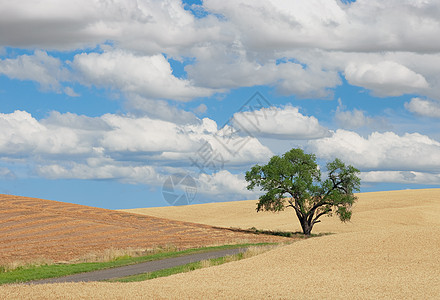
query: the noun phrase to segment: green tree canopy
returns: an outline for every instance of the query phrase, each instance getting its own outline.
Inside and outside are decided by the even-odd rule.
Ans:
[[[327,164],[327,178],[322,180],[321,173],[314,154],[308,154],[300,149],[293,149],[280,156],[273,156],[265,166],[255,165],[250,171],[246,172],[247,188],[252,190],[258,187],[265,193],[259,199],[257,206],[257,211],[281,211],[288,207],[293,208],[300,222],[304,234],[310,235],[314,224],[318,223],[321,216],[336,213],[343,223],[351,219],[351,208],[357,198],[353,193],[359,190],[360,185],[359,170],[350,165],[346,165],[339,158]]]

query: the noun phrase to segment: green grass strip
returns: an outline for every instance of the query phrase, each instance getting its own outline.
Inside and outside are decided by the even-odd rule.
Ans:
[[[208,247],[196,248],[179,251],[162,252],[145,256],[133,257],[126,256],[107,262],[96,262],[69,264],[56,264],[36,266],[24,266],[7,272],[0,270],[0,284],[24,282],[48,278],[60,277],[75,274],[111,268],[139,263],[186,255],[190,254],[208,252],[217,250],[230,249],[253,246],[270,245],[274,243],[265,243],[251,244],[247,244],[225,245]]]

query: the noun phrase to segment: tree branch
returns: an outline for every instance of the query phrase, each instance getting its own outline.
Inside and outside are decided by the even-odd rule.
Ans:
[[[312,224],[314,224],[319,222],[321,221],[317,219],[320,217],[321,217],[321,216],[326,214],[330,211],[332,210],[329,208],[325,210],[317,215],[313,220]]]

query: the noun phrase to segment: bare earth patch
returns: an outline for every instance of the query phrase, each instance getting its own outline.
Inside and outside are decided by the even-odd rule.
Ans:
[[[143,299],[147,298],[164,299],[306,299],[315,298],[338,299],[436,299],[440,293],[440,189],[431,189],[359,194],[359,200],[351,223],[342,225],[332,218],[324,218],[318,231],[331,231],[337,234],[304,240],[276,249],[248,259],[177,275],[136,283],[96,283],[62,284],[34,286],[21,286],[13,285],[0,287],[1,295],[7,298],[45,299],[72,298]],[[248,226],[249,217],[245,220],[235,220],[235,215],[231,220],[230,226],[237,226],[241,221],[245,228],[252,226],[269,229],[285,229],[283,217],[277,225],[275,217],[272,224],[267,220]],[[226,222],[224,215],[222,222]]]

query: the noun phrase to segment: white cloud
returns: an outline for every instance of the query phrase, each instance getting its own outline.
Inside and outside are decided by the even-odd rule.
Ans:
[[[440,184],[440,173],[428,173],[409,171],[371,171],[369,172],[362,172],[360,176],[362,181],[365,182],[379,183],[386,182],[400,183],[411,184]]]
[[[387,122],[384,118],[376,117],[370,117],[365,114],[366,112],[362,110],[354,109],[352,111],[346,110],[342,103],[340,99],[338,99],[339,104],[335,113],[335,117],[334,118],[338,125],[345,129],[357,129],[363,127],[378,128],[376,129],[383,128],[387,128]]]
[[[0,167],[0,179],[15,179],[16,177],[15,173],[11,170],[5,167]]]
[[[137,118],[108,114],[101,117],[102,120],[112,128],[112,130],[104,133],[101,137],[100,144],[109,152],[137,153],[154,152],[186,152],[195,151],[197,146],[189,136],[183,133],[177,124],[161,120],[153,119],[146,117]]]
[[[197,193],[201,201],[204,202],[204,198],[215,199],[224,199],[225,196],[232,200],[254,199],[258,197],[256,192],[250,191],[246,189],[247,183],[244,178],[244,174],[233,174],[226,170],[221,170],[209,175],[204,173],[194,174],[182,169],[176,169],[168,170],[154,166],[145,165],[141,166],[127,165],[107,159],[103,159],[82,164],[73,162],[57,164],[40,165],[36,167],[36,171],[39,176],[51,179],[80,179],[87,180],[91,179],[108,180],[118,180],[124,183],[135,184],[146,184],[154,186],[162,186],[170,174],[180,173],[189,175],[195,180],[197,188]]]
[[[64,93],[69,96],[72,97],[78,97],[81,95],[77,93],[72,89],[74,88],[69,87],[65,87],[64,89]]]
[[[0,156],[8,156],[15,157],[41,155],[83,155],[93,153],[93,139],[86,134],[82,134],[74,129],[60,126],[56,127],[47,126],[33,118],[29,113],[22,111],[15,111],[14,113],[8,114],[0,114],[0,128],[3,128],[0,132]]]
[[[372,124],[373,123],[373,119],[369,117],[365,116],[365,112],[361,110],[354,109],[353,111],[345,111],[343,110],[338,106],[337,110],[335,114],[335,119],[336,121],[342,128],[347,129],[355,129]]]
[[[213,90],[193,86],[191,82],[187,80],[178,78],[173,75],[170,65],[163,55],[145,56],[137,56],[131,53],[119,50],[109,52],[105,52],[101,54],[95,53],[86,54],[86,53],[76,55],[71,65],[74,70],[79,73],[80,81],[84,84],[89,84],[101,87],[106,87],[129,93],[133,93],[147,98],[168,99],[187,101],[197,97],[211,96]]]
[[[193,165],[198,168],[201,165],[206,165],[206,170],[200,167],[200,171],[205,171],[210,172],[210,170],[215,172],[224,167],[235,167],[252,164],[252,163],[264,161],[271,157],[274,154],[256,138],[248,135],[240,135],[236,129],[228,124],[219,129],[216,122],[208,118],[204,118],[201,124],[197,125],[188,125],[184,127],[184,133],[196,141],[197,148],[192,152],[188,152],[184,157],[191,160]],[[165,152],[161,157],[163,159],[175,159],[183,155],[182,154]]]
[[[0,21],[0,45],[9,45],[15,47],[31,48],[38,47],[47,49],[70,50],[87,47],[92,48],[96,45],[110,41],[127,49],[141,51],[150,54],[163,52],[164,48],[168,52],[174,52],[178,49],[184,48],[215,36],[218,30],[210,18],[196,23],[191,13],[185,10],[180,0],[158,1],[151,0],[139,1],[134,0],[114,1],[82,0],[72,3],[65,1],[44,0],[42,1],[24,1],[18,2],[4,1],[0,2],[0,11],[4,12]]]
[[[79,115],[72,113],[65,113],[63,114],[56,111],[52,111],[47,118],[41,120],[40,123],[50,129],[55,130],[59,128],[69,128],[73,130],[80,130],[86,132],[95,132],[108,131],[112,129],[102,118],[98,117],[90,117],[83,115]],[[27,118],[30,118],[37,122],[29,113],[16,111],[16,113],[27,114]]]
[[[67,79],[68,71],[62,66],[62,62],[58,59],[50,56],[44,51],[36,50],[33,55],[22,55],[12,59],[10,58],[0,60],[0,73],[5,75],[12,79],[27,80],[38,82],[43,90],[48,90],[59,91],[61,86],[60,81]]]
[[[234,114],[232,121],[235,127],[256,136],[284,139],[315,139],[332,135],[329,130],[320,125],[318,121],[315,117],[311,116],[310,117],[302,115],[297,107],[293,107],[288,105],[283,108],[278,108],[274,107],[268,108],[263,108],[259,110],[240,112]]]
[[[220,22],[212,14],[198,20],[184,9],[181,1],[136,1],[132,0],[105,2],[96,0],[78,1],[73,4],[63,1],[44,0],[39,2],[31,1],[8,1],[0,3],[0,10],[6,12],[0,20],[0,44],[18,47],[31,47],[54,48],[66,50],[99,44],[110,40],[124,48],[151,53],[181,50],[199,44],[233,39],[234,34],[240,36],[247,48],[255,52],[291,48],[316,48],[349,51],[409,51],[432,52],[439,49],[440,43],[437,38],[440,32],[438,18],[439,6],[438,2],[402,0],[379,1],[381,0],[357,1],[350,4],[344,4],[336,0],[285,1],[241,0],[228,1],[222,0],[208,0],[203,2],[203,8],[209,12],[225,16]]]
[[[211,96],[213,92],[246,86],[271,85],[281,94],[307,98],[331,98],[333,88],[341,84],[340,75],[344,73],[349,83],[369,89],[377,96],[393,96],[416,92],[435,99],[440,91],[440,77],[437,72],[440,61],[440,42],[436,37],[440,35],[438,15],[440,4],[425,1],[371,0],[344,4],[335,0],[289,1],[253,1],[247,0],[227,1],[211,0],[203,2],[203,8],[210,14],[202,18],[196,18],[177,0],[165,1],[88,1],[74,5],[48,0],[38,2],[0,3],[0,10],[8,12],[0,21],[0,45],[49,49],[78,49],[99,44],[105,53],[84,53],[77,56],[77,66],[84,83],[137,94],[148,99],[171,99],[186,101],[196,97]],[[196,63],[185,66],[188,75],[185,79],[174,77],[164,55],[180,60],[188,58]],[[20,77],[36,81],[52,89],[59,89],[59,77],[56,70],[52,70],[44,76]],[[66,89],[67,95],[77,95],[73,91]],[[102,45],[107,41],[114,46]],[[214,14],[225,16],[218,19]],[[311,54],[311,59],[304,59]]]
[[[29,80],[39,83],[42,89],[49,91],[62,92],[71,97],[80,97],[70,86],[63,87],[62,82],[78,82],[84,85],[108,88],[114,91],[121,92],[132,102],[137,104],[138,109],[142,107],[140,98],[157,99],[169,99],[181,101],[188,101],[194,98],[209,96],[217,91],[212,89],[194,86],[193,81],[175,77],[168,61],[162,54],[150,56],[141,56],[125,51],[112,49],[103,53],[87,53],[77,54],[71,62],[64,62],[57,58],[49,55],[44,51],[36,50],[33,55],[21,55],[16,58],[0,59],[0,73],[5,75],[12,79]],[[72,70],[68,69],[67,64]]]
[[[210,47],[201,47],[195,50],[194,53],[198,59],[194,65],[189,65],[185,67],[189,78],[199,85],[214,89],[235,88],[246,86],[265,85],[270,85],[275,86],[278,92],[284,95],[294,94],[303,98],[311,98],[315,97],[322,98],[328,97],[331,93],[329,89],[338,85],[341,83],[338,72],[331,70],[325,70],[316,65],[311,65],[306,68],[297,62],[285,61],[277,63],[277,57],[273,57],[260,60],[251,53],[240,43],[233,43],[230,45],[214,45]]]
[[[252,191],[247,190],[247,183],[244,178],[243,174],[233,174],[226,170],[222,170],[218,172],[211,175],[202,174],[197,178],[198,188],[198,193],[204,195],[215,198],[224,199],[226,197],[231,200],[255,199],[258,197],[256,193]]]
[[[410,102],[405,103],[405,108],[409,111],[418,115],[423,116],[435,118],[440,118],[440,103],[438,102],[428,100],[419,98],[415,97],[417,98],[412,98]]]
[[[349,66],[353,66],[352,73],[353,78],[346,77],[352,79],[352,84],[357,84],[366,89],[371,89],[373,94],[377,96],[384,96],[393,94],[402,95],[406,93],[417,93],[433,99],[439,99],[440,89],[440,76],[437,71],[440,66],[440,55],[436,53],[394,52],[361,52],[329,51],[321,49],[293,49],[282,52],[284,56],[291,57],[308,66],[315,66],[330,74],[333,72],[340,72],[342,75]],[[378,77],[371,76],[371,81],[367,74],[377,74],[373,72],[377,72]],[[392,70],[394,64],[398,73],[393,71],[385,72],[385,70]],[[365,74],[361,72],[360,66],[364,67]],[[387,67],[385,62],[394,62]],[[412,77],[415,82],[410,82]],[[332,88],[329,84],[328,88]]]
[[[198,114],[202,114],[206,113],[208,109],[206,105],[202,103],[203,104],[201,104],[197,107],[194,109],[194,112]]]
[[[179,124],[151,118],[108,114],[94,118],[67,113],[52,112],[48,118],[38,121],[27,112],[17,111],[10,114],[0,114],[0,152],[0,160],[22,159],[31,165],[38,165],[38,174],[54,178],[61,178],[102,179],[115,178],[122,181],[127,180],[137,182],[141,179],[133,179],[138,173],[141,178],[150,166],[177,165],[197,168],[194,161],[203,167],[196,171],[217,172],[222,168],[241,166],[268,159],[273,153],[255,138],[235,136],[230,137],[219,134],[216,122],[207,118],[190,124]],[[238,152],[230,152],[231,145],[240,145]]]
[[[254,51],[263,50],[295,48],[318,48],[330,50],[357,51],[388,51],[411,50],[427,52],[440,48],[440,43],[436,38],[440,33],[438,17],[439,6],[437,2],[401,0],[382,1],[378,0],[358,1],[348,4],[343,4],[339,1],[333,0],[290,1],[238,0],[206,0],[203,5],[209,10],[222,15],[239,31],[246,45]]]
[[[349,82],[371,90],[377,96],[402,95],[408,93],[420,93],[433,96],[440,90],[437,68],[429,63],[439,59],[440,42],[435,37],[440,34],[439,22],[435,12],[440,11],[439,3],[404,1],[358,1],[345,5],[338,1],[308,1],[304,3],[300,1],[251,1],[247,0],[231,1],[210,0],[203,3],[211,11],[224,15],[235,38],[225,49],[216,45],[214,50],[204,48],[194,54],[199,58],[200,66],[195,66],[195,72],[188,68],[189,73],[198,82],[211,86],[216,83],[227,86],[238,84],[247,86],[261,82],[275,86],[284,94],[294,94],[301,97],[325,97],[329,95],[329,90],[340,84],[337,72],[345,73]],[[271,63],[278,59],[285,59],[306,64],[305,70],[301,71],[300,65],[286,65],[292,75],[275,77],[269,76]],[[206,76],[209,70],[216,70],[215,77]],[[276,74],[281,74],[282,66],[271,67],[277,70]],[[306,61],[302,57],[310,55],[310,59]],[[427,61],[422,67],[419,61]],[[221,62],[221,66],[217,66],[216,61]]]
[[[173,122],[177,124],[191,124],[197,121],[197,117],[191,112],[180,109],[175,106],[171,105],[165,100],[157,100],[149,99],[136,95],[128,95],[124,106],[129,112],[138,116],[147,116],[153,119],[158,119],[166,121]]]
[[[408,93],[415,92],[419,90],[428,88],[428,84],[423,76],[413,71],[402,65],[392,61],[384,61],[376,64],[366,63],[352,63],[347,66],[345,70],[345,76],[349,83],[355,85],[364,87],[371,90],[375,94],[381,96],[399,96]]]
[[[0,20],[0,45],[28,48],[74,50],[101,45],[101,49],[114,49],[101,54],[95,53],[81,54],[77,58],[84,76],[84,85],[89,80],[94,84],[128,92],[133,92],[150,99],[174,99],[186,101],[196,97],[210,95],[216,90],[258,85],[273,85],[281,94],[309,98],[331,97],[333,88],[341,84],[339,74],[344,71],[350,83],[372,90],[375,95],[392,96],[418,92],[434,99],[440,90],[438,70],[440,45],[439,3],[426,1],[398,0],[382,1],[378,0],[362,1],[346,4],[336,0],[285,1],[239,0],[235,1],[205,0],[202,6],[209,14],[204,18],[195,18],[178,0],[162,1],[80,1],[73,4],[62,1],[44,0],[37,3],[33,1],[0,2],[0,10],[6,12]],[[191,58],[196,64],[187,66],[188,78],[184,79],[174,77],[164,56],[178,59]],[[49,73],[29,78],[22,74],[15,77],[41,81],[41,85],[56,89],[59,79],[55,69]],[[301,57],[313,52],[314,58],[306,62]],[[324,60],[315,55],[317,50],[327,54]],[[87,57],[98,62],[93,68]],[[105,48],[106,41],[114,46]],[[124,64],[133,69],[132,74]],[[69,89],[66,94],[74,95]]]
[[[387,132],[383,133],[375,132],[365,138],[354,132],[339,129],[330,137],[308,142],[310,150],[318,156],[327,159],[332,159],[337,157],[355,166],[364,170],[388,170],[411,171],[434,171],[440,169],[440,142],[418,133],[406,133],[402,137],[392,132]]]
[[[81,179],[85,180],[89,179],[110,180],[119,180],[125,183],[158,185],[163,181],[163,177],[156,172],[153,166],[135,166],[125,165],[119,162],[107,160],[98,164],[91,162],[91,164],[81,164],[73,162],[62,164],[50,164],[37,166],[36,170],[39,176],[51,179]]]

